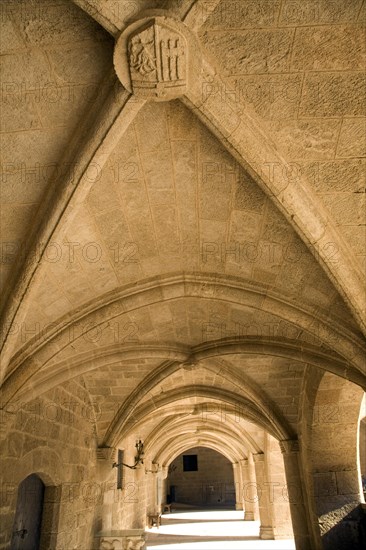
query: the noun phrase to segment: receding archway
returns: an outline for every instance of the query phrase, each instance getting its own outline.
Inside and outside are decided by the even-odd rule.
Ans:
[[[202,446],[187,449],[172,461],[169,467],[167,485],[169,493],[168,500],[181,504],[194,506],[202,508],[212,508],[221,507],[235,509],[235,488],[233,470],[233,465],[224,455],[212,449]]]

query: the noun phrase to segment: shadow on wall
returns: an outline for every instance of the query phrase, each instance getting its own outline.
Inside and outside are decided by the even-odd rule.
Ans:
[[[319,521],[324,550],[362,550],[366,548],[366,504],[349,504],[322,516]]]

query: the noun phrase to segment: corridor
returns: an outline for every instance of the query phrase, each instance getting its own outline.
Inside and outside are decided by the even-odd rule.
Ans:
[[[193,509],[188,511],[180,509],[171,513],[162,516],[162,524],[159,529],[155,527],[147,530],[147,550],[260,550],[291,550],[296,548],[293,540],[260,540],[259,535],[259,521],[243,521],[243,512],[228,510],[205,510]]]

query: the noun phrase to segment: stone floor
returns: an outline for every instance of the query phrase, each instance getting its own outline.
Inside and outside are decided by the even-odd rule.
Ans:
[[[259,539],[259,522],[243,522],[243,511],[221,510],[202,510],[196,509],[185,511],[173,509],[172,513],[162,515],[162,524],[159,529],[155,527],[147,531],[147,549],[160,550],[292,550],[296,548],[293,540],[264,541]]]

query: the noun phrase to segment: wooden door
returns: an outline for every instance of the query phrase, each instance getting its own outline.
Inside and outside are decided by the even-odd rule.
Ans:
[[[44,494],[45,486],[41,480],[37,475],[33,474],[23,480],[19,486],[16,511],[15,516],[10,550],[39,550]]]

